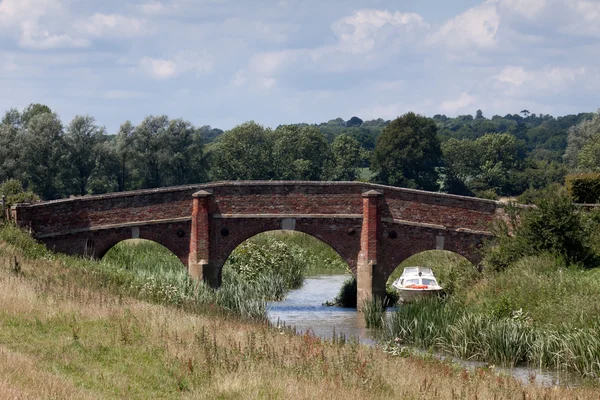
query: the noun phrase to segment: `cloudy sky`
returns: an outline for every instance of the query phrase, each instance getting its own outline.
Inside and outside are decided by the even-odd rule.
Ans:
[[[34,102],[48,104],[66,122],[79,113],[92,115],[113,134],[126,119],[136,123],[151,113],[186,118],[194,123],[227,129],[250,119],[274,127],[281,123],[320,122],[338,117],[393,118],[411,110],[430,116],[441,113],[452,116],[483,110],[485,115],[516,113],[523,109],[556,115],[596,110],[600,105],[600,0],[298,0],[0,0],[0,112]]]

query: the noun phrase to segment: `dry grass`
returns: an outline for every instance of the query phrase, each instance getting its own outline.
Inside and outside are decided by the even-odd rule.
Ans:
[[[103,290],[93,289],[93,283],[77,281],[78,274],[69,273],[76,263],[71,261],[67,267],[61,260],[27,260],[14,247],[0,245],[0,385],[0,398],[20,399],[37,398],[223,398],[371,399],[388,398],[417,399],[512,399],[516,398],[575,399],[598,399],[598,392],[593,389],[540,388],[522,385],[511,378],[497,376],[489,370],[464,371],[453,365],[431,359],[393,357],[380,350],[354,344],[337,344],[321,341],[311,336],[294,336],[260,324],[244,322],[231,317],[186,312],[182,309],[157,305],[130,298],[122,298]],[[23,277],[9,271],[9,258],[17,255],[23,267]]]

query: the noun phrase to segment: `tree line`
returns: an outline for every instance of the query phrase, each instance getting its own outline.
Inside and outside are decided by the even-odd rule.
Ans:
[[[22,200],[38,198],[46,199],[205,182],[213,180],[361,180],[406,187],[485,197],[518,194],[530,188],[541,188],[553,182],[562,182],[566,173],[576,170],[597,170],[600,159],[600,118],[598,113],[585,113],[558,118],[532,114],[525,110],[519,115],[485,118],[480,110],[473,116],[448,117],[440,115],[428,118],[410,112],[390,122],[380,119],[365,122],[356,116],[347,121],[340,118],[320,124],[302,124],[284,125],[271,129],[250,121],[225,132],[208,126],[196,127],[189,121],[161,116],[148,116],[136,126],[128,121],[122,124],[116,134],[110,134],[90,116],[77,116],[65,126],[47,105],[32,104],[22,110],[10,109],[4,114],[0,127],[0,192],[5,194],[26,193]]]

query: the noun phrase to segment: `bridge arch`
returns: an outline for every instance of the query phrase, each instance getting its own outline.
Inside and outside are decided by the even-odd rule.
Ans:
[[[131,239],[141,239],[151,241],[162,246],[175,255],[176,255],[184,267],[187,267],[188,261],[188,249],[176,241],[172,240],[169,235],[165,235],[164,229],[149,229],[146,227],[141,229],[136,230],[128,229],[124,230],[120,229],[108,234],[92,236],[87,239],[85,245],[93,258],[102,259],[108,251],[121,242]]]
[[[187,267],[180,258],[175,255],[171,250],[154,240],[142,239],[136,239],[128,238],[118,242],[107,250],[101,258],[103,260],[109,260],[127,263],[127,265],[121,265],[126,267],[135,266],[140,266],[145,269],[149,268],[142,264],[149,262],[155,264],[160,263],[164,266],[171,268],[179,268],[184,272]],[[118,251],[117,255],[114,251]]]
[[[360,238],[358,237],[352,242],[352,236],[359,236],[359,233],[354,232],[349,234],[347,230],[340,230],[336,228],[330,229],[322,229],[319,224],[296,222],[293,230],[286,229],[282,229],[280,220],[276,221],[264,222],[261,224],[230,223],[224,224],[220,229],[217,227],[216,235],[221,236],[220,241],[215,241],[215,252],[218,262],[217,266],[221,269],[234,250],[245,242],[262,234],[272,232],[298,232],[309,236],[330,247],[346,264],[351,271],[355,274],[356,270],[356,259],[360,250]],[[234,227],[241,225],[239,230]],[[223,235],[224,231],[228,234]]]

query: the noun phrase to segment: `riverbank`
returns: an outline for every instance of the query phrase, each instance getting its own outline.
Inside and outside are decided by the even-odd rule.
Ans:
[[[213,303],[168,302],[160,305],[161,298],[147,300],[143,292],[131,289],[132,280],[107,280],[101,263],[53,254],[36,245],[23,233],[1,231],[0,248],[0,394],[10,398],[57,398],[90,399],[122,397],[137,399],[162,397],[201,398],[322,398],[326,399],[441,398],[513,399],[518,398],[576,399],[598,398],[594,388],[541,388],[522,385],[513,379],[496,376],[492,370],[484,369],[468,372],[451,364],[428,358],[395,356],[359,344],[322,341],[310,335],[298,336],[247,319],[243,320]],[[155,279],[165,278],[155,271]]]
[[[488,244],[483,251],[483,273],[479,273],[475,267],[458,259],[435,260],[430,254],[421,254],[417,264],[430,266],[449,295],[443,300],[426,301],[402,306],[383,324],[382,333],[389,342],[441,352],[463,359],[484,361],[493,364],[511,367],[518,365],[572,372],[597,381],[600,376],[600,271],[597,267],[600,253],[600,219],[597,211],[588,212],[577,209],[565,194],[548,192],[535,208],[509,210],[510,222],[497,221],[495,243]],[[376,317],[371,319],[381,322],[381,311]]]

